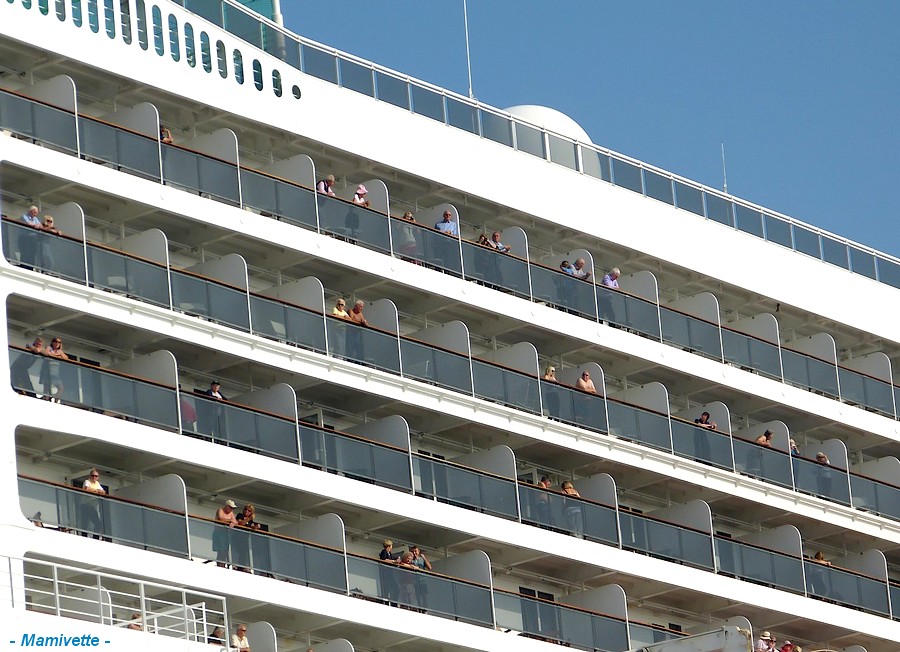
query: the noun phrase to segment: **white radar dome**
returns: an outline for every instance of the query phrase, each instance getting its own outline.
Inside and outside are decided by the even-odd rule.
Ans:
[[[559,111],[548,107],[536,105],[517,105],[504,110],[512,115],[556,133],[586,143],[592,143],[591,139],[581,126],[570,117]]]

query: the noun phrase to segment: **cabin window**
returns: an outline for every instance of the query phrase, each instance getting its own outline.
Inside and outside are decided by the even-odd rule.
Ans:
[[[272,76],[273,91],[277,97],[281,97],[283,93],[282,80],[280,71],[273,69]]]
[[[161,14],[159,7],[154,5],[152,11],[153,34],[155,51],[159,56],[163,56],[165,52],[163,30]]]
[[[208,34],[204,31],[200,34],[201,54],[201,60],[203,68],[207,73],[211,72],[212,68],[210,41]]]
[[[227,77],[228,73],[227,68],[227,56],[224,44],[221,40],[218,40],[216,44],[217,64],[219,74],[223,79]]]
[[[190,67],[196,67],[196,48],[193,28],[190,23],[184,23],[185,47],[185,52],[186,60]]]
[[[254,83],[258,91],[263,89],[263,77],[261,64],[258,60],[254,59],[252,66],[253,69]]]
[[[170,53],[172,58],[176,62],[180,60],[180,41],[177,18],[171,13],[168,18],[169,40]]]
[[[243,60],[241,51],[238,49],[234,49],[233,56],[234,76],[238,84],[243,84],[244,82]]]

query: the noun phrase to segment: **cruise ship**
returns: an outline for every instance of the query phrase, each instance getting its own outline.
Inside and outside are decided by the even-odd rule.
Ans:
[[[895,652],[900,649],[900,393],[892,367],[900,360],[900,259],[597,145],[570,117],[541,106],[495,108],[304,38],[233,0],[0,0],[0,283],[7,342],[0,456],[8,505],[0,516],[0,621],[5,649],[78,646],[115,650],[244,650],[259,652],[603,651],[736,652],[740,650]]]

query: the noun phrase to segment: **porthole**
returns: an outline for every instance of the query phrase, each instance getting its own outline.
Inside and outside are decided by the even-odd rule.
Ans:
[[[201,32],[200,38],[201,50],[201,60],[203,68],[207,73],[211,72],[212,66],[209,35],[205,32]]]
[[[113,0],[104,0],[104,21],[106,34],[111,39],[116,39],[116,33],[115,14]]]
[[[99,27],[98,0],[87,0],[88,10],[88,20],[91,31],[98,33],[99,31]]]
[[[192,24],[186,22],[184,25],[185,45],[185,54],[187,62],[191,68],[196,67],[196,49]]]
[[[227,68],[227,58],[225,46],[220,39],[216,44],[218,72],[223,79],[226,78],[228,73]]]
[[[168,18],[169,42],[170,53],[172,58],[176,62],[180,60],[180,41],[178,27],[178,22],[176,16],[170,14]]]
[[[57,18],[61,21],[66,21],[66,11],[65,0],[55,0],[55,9]]]
[[[152,9],[152,21],[153,29],[154,47],[156,52],[159,56],[163,56],[165,53],[161,11],[158,6],[154,5]]]
[[[273,92],[277,97],[281,97],[283,93],[282,80],[280,70],[279,72],[277,69],[272,71],[272,76]]]
[[[253,69],[254,82],[257,90],[263,90],[263,81],[262,68],[260,62],[257,60],[255,58],[252,65]]]
[[[300,86],[294,85],[292,87],[292,93],[294,97],[294,98],[299,100],[301,97],[301,91],[299,87]]]
[[[129,0],[120,0],[120,16],[121,32],[123,40],[126,44],[131,44],[132,40],[131,17],[130,4]]]
[[[237,83],[242,85],[244,81],[243,63],[242,54],[238,48],[233,51],[233,56],[234,76]]]

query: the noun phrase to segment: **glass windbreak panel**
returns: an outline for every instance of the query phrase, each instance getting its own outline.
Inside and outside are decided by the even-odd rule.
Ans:
[[[474,134],[478,134],[478,119],[475,107],[467,103],[452,98],[446,97],[447,109],[447,118],[450,125]]]
[[[543,134],[540,130],[514,121],[516,141],[516,148],[520,151],[526,152],[541,158],[545,158]]]
[[[721,361],[722,352],[718,326],[700,319],[660,306],[660,313],[663,341],[673,343],[693,352],[703,354]]]
[[[767,240],[789,248],[793,248],[793,241],[791,225],[786,221],[777,217],[768,214],[764,214],[765,227]]]
[[[238,8],[222,2],[224,13],[224,28],[230,33],[257,47],[262,47],[262,42],[260,26],[260,21]]]
[[[349,202],[317,193],[319,222],[321,230],[352,242],[385,253],[390,253],[390,238],[388,216]]]
[[[482,472],[430,457],[413,454],[413,475],[415,494],[480,512],[488,513],[514,520],[518,518],[516,502],[516,483],[509,479],[490,475]]]
[[[607,432],[606,406],[604,398],[600,395],[587,393],[565,385],[541,379],[540,384],[544,414],[556,420],[584,427],[597,432]]]
[[[390,223],[392,242],[394,253],[404,260],[421,262],[430,267],[450,272],[458,276],[462,274],[461,256],[458,239],[444,234],[426,226],[400,219],[391,219]]]
[[[876,258],[878,278],[880,282],[888,284],[896,288],[900,288],[900,264],[879,257]]]
[[[246,291],[220,284],[208,279],[171,269],[172,303],[174,309],[192,315],[202,317],[221,324],[234,327],[249,332],[249,316],[248,299]]]
[[[249,450],[278,458],[299,461],[298,438],[296,424],[293,420],[257,411],[229,402],[202,395],[181,392],[181,429],[184,434],[200,435],[217,443]]]
[[[321,352],[326,352],[324,315],[295,306],[256,295],[251,295],[250,299],[253,333],[262,336]]]
[[[47,273],[80,283],[85,284],[84,246],[81,241],[34,228],[23,223],[4,219],[2,223],[3,245],[3,254],[9,262],[30,269]]]
[[[900,487],[893,486],[876,480],[851,473],[850,478],[852,501],[852,505],[858,509],[883,515],[889,518],[900,520]]]
[[[660,323],[659,314],[656,304],[640,298],[605,286],[596,285],[599,318],[614,325],[625,327],[656,340],[660,339]]]
[[[643,189],[642,176],[640,167],[631,163],[612,157],[613,180],[614,184],[620,187],[623,187],[638,193],[643,193]]]
[[[226,4],[219,0],[184,0],[184,7],[188,10],[202,17],[219,26],[223,26],[222,11],[222,6]]]
[[[156,139],[121,129],[114,126],[90,120],[82,117],[79,121],[80,144],[82,156],[95,162],[103,161],[112,164],[120,170],[156,181],[160,181],[160,165],[158,143]]]
[[[215,199],[235,205],[239,205],[239,177],[237,167],[227,162],[203,156],[197,155],[199,170],[200,191],[205,194],[209,194]]]
[[[851,246],[849,247],[850,257],[850,263],[852,271],[865,276],[871,279],[876,279],[875,262],[875,257],[870,253]]]
[[[259,575],[273,577],[295,583],[343,593],[347,588],[343,554],[339,551],[315,546],[301,541],[238,526],[233,528],[227,525],[195,517],[189,517],[191,552],[193,557],[215,561],[221,565],[230,564],[234,567]]]
[[[734,468],[734,462],[731,444],[731,438],[728,434],[716,430],[699,427],[694,424],[674,418],[671,421],[673,449],[676,454],[692,459],[730,470]]]
[[[703,197],[701,190],[695,187],[687,185],[677,180],[674,182],[676,197],[676,207],[687,210],[701,216],[704,216]]]
[[[734,215],[732,202],[721,197],[710,193],[704,193],[708,218],[728,226],[734,227]]]
[[[735,204],[736,224],[738,229],[742,231],[756,236],[762,238],[764,237],[763,224],[763,215],[759,210],[753,209],[743,205]]]
[[[820,241],[818,234],[797,225],[793,225],[793,232],[795,248],[798,251],[817,258],[821,258]]]
[[[404,338],[400,340],[402,367],[403,376],[414,378],[459,391],[466,394],[472,394],[472,383],[471,370],[468,357]]]
[[[187,556],[188,552],[185,515],[172,513],[138,504],[101,496],[86,491],[48,484],[20,477],[18,481],[20,507],[25,516],[46,525],[115,543],[180,556]]]
[[[37,141],[56,146],[73,154],[76,150],[76,141],[75,118],[71,113],[35,102],[15,95],[0,91],[0,128],[31,138]]]
[[[511,121],[505,117],[479,109],[478,113],[480,117],[482,136],[491,140],[512,147],[513,143],[512,138]]]
[[[267,24],[262,24],[263,44],[263,48],[267,53],[271,54],[280,60],[299,70],[301,68],[300,59],[300,45],[298,41],[285,34],[285,33]]]
[[[68,361],[55,360],[18,349],[9,348],[13,388],[20,392],[32,396],[52,396],[67,404],[78,406],[177,431],[177,404],[174,389],[134,378],[122,376],[100,368]]]
[[[778,346],[741,333],[723,328],[721,332],[723,345],[723,352],[725,360],[743,368],[747,370],[754,370],[769,377],[781,379],[781,366]]]
[[[735,470],[741,473],[768,481],[789,488],[793,488],[791,465],[791,458],[787,453],[771,448],[760,446],[754,442],[733,437],[732,442],[734,452]]]
[[[338,82],[336,62],[336,58],[334,55],[305,44],[301,44],[301,49],[303,68],[305,73],[332,83],[337,84]]]
[[[412,490],[412,483],[410,475],[410,457],[408,451],[395,448],[338,432],[316,428],[301,423],[300,432],[303,464],[332,473],[338,473],[353,479],[389,487],[408,492]]]
[[[529,270],[526,261],[515,256],[503,253],[488,247],[469,242],[463,240],[462,245],[463,266],[465,278],[478,281],[490,287],[508,290],[519,296],[530,297],[529,276]]]
[[[846,402],[859,404],[888,416],[894,417],[893,389],[890,384],[880,380],[840,366],[838,371],[841,399]]]
[[[328,317],[326,323],[328,348],[331,355],[395,373],[400,374],[399,350],[398,339],[396,335],[353,323],[343,319]]]
[[[609,423],[609,433],[616,436],[636,441],[664,450],[672,451],[672,442],[669,425],[669,420],[666,416],[608,399],[607,404]]]
[[[466,583],[423,570],[402,567],[395,564],[352,556],[347,556],[348,585],[352,596],[426,611],[430,614],[485,626],[493,626],[493,619],[490,588],[484,586]]]
[[[124,253],[88,244],[88,277],[90,286],[119,293],[167,308],[171,307],[169,294],[168,273],[166,268],[157,264],[132,257]]]
[[[798,593],[804,593],[803,562],[799,557],[794,557],[730,539],[716,537],[715,543],[719,572],[725,574],[768,586],[775,587]]]
[[[373,69],[345,59],[338,59],[340,71],[340,80],[342,86],[374,98],[375,93],[374,88]]]
[[[408,110],[410,108],[409,91],[409,86],[406,81],[376,70],[375,75],[377,87],[377,97],[378,99]]]
[[[793,456],[792,460],[795,486],[797,490],[812,494],[829,500],[845,504],[850,504],[848,473],[841,469],[809,459]]]
[[[528,637],[578,649],[617,652],[628,648],[627,622],[532,597],[499,591],[494,591],[494,605],[497,628],[522,632]]]
[[[540,265],[532,264],[530,268],[532,287],[532,295],[535,300],[545,301],[558,309],[568,311],[592,319],[596,319],[597,314],[593,284],[577,278],[561,271],[548,268]]]
[[[552,162],[559,164],[574,170],[578,170],[577,161],[577,150],[574,142],[548,133],[548,142],[550,153],[550,158]]]
[[[610,157],[606,154],[581,146],[582,160],[582,171],[586,174],[605,181],[611,181],[611,174]]]
[[[412,103],[412,110],[417,114],[425,116],[444,123],[444,116],[443,95],[415,84],[410,84]]]
[[[526,484],[519,484],[519,495],[523,521],[543,528],[575,535],[583,535],[584,538],[613,545],[618,545],[617,521],[614,508],[604,505],[575,498],[567,495]]]
[[[857,574],[807,559],[804,563],[806,574],[806,588],[809,595],[879,614],[889,614],[887,582]]]
[[[785,381],[798,386],[836,398],[838,397],[837,376],[837,369],[835,365],[801,353],[786,349],[782,349],[782,361]]]
[[[312,229],[316,229],[316,207],[314,191],[270,177],[252,170],[242,168],[240,172],[241,184],[241,195],[244,206],[252,207],[267,216],[274,216],[290,223]]]
[[[534,413],[539,413],[539,406],[540,400],[538,379],[514,370],[501,367],[473,358],[472,363],[474,386],[474,394],[480,398],[519,408]]]
[[[679,561],[687,564],[709,569],[713,568],[712,542],[710,535],[619,509],[619,518],[623,548],[644,552],[652,556]]]
[[[674,204],[674,199],[672,179],[661,175],[653,171],[645,169],[644,171],[646,195],[653,198],[671,205]]]
[[[848,248],[846,244],[837,241],[823,235],[821,238],[822,244],[822,258],[827,262],[845,269],[849,269]]]

